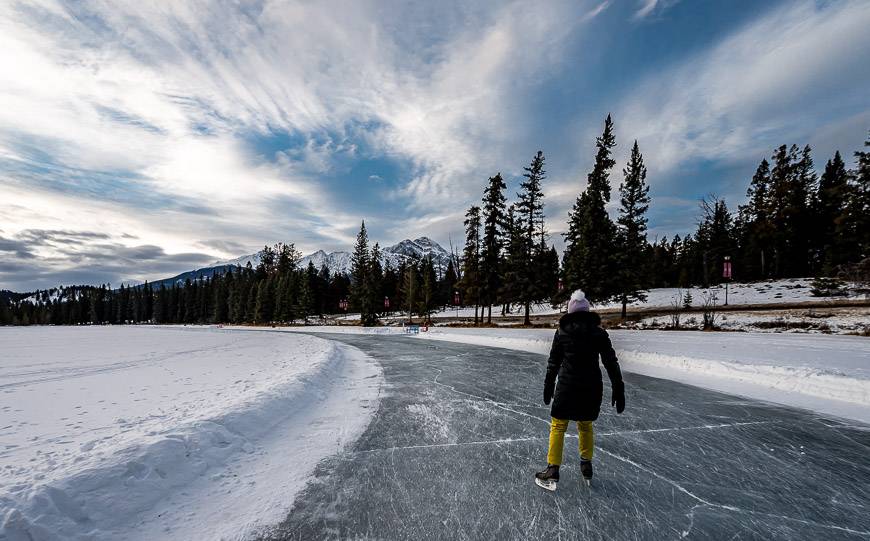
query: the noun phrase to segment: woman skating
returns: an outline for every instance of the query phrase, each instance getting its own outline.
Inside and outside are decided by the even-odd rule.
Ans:
[[[577,290],[571,296],[568,307],[568,313],[560,319],[558,329],[555,334],[549,357],[544,389],[544,402],[549,405],[552,398],[550,436],[546,470],[536,473],[535,480],[538,485],[549,490],[555,490],[559,477],[559,470],[562,460],[564,436],[570,421],[576,421],[579,433],[580,467],[583,478],[589,483],[592,477],[592,462],[594,447],[593,422],[599,415],[603,393],[602,375],[599,366],[599,356],[607,371],[613,390],[611,402],[621,414],[625,408],[624,386],[617,358],[606,331],[600,327],[601,319],[597,313],[589,311],[589,304],[581,290]]]

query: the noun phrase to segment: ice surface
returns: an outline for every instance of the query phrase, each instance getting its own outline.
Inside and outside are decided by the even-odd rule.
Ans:
[[[0,328],[3,349],[0,369],[0,539],[65,539],[158,538],[209,539],[238,536],[281,518],[317,461],[357,437],[373,411],[381,379],[379,367],[357,352],[314,337],[271,333],[248,334],[208,328],[86,327]]]
[[[870,423],[870,340],[864,337],[846,336],[680,331],[650,331],[610,330],[610,335],[624,370],[688,383],[706,388],[813,410]],[[448,341],[505,348],[544,354],[549,352],[554,329],[468,328],[433,327],[412,339]],[[389,327],[365,328],[348,326],[287,328],[293,330],[341,333],[402,333],[402,328]]]
[[[591,487],[581,486],[576,433],[568,434],[559,488],[555,493],[544,492],[533,483],[533,474],[545,465],[549,409],[541,401],[546,359],[541,354],[410,338],[345,334],[330,336],[358,347],[383,363],[387,391],[372,422],[357,443],[319,465],[315,479],[297,497],[292,512],[266,539],[608,539],[862,539],[870,536],[870,463],[865,459],[870,448],[870,429],[807,412],[631,373],[626,374],[627,410],[618,416],[606,401],[596,427],[595,477]]]

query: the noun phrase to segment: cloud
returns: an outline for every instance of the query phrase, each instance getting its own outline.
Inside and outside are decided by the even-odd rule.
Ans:
[[[144,280],[155,277],[166,277],[176,273],[179,268],[186,269],[204,266],[214,261],[210,255],[196,252],[168,254],[161,247],[152,245],[125,245],[110,236],[100,232],[63,230],[50,231],[42,230],[24,230],[10,238],[0,237],[0,252],[3,256],[0,266],[0,283],[9,288],[21,291],[50,288],[59,285],[111,283],[118,285],[122,280]]]
[[[866,89],[870,87],[870,73],[866,61],[870,53],[870,4],[863,2],[824,3],[788,3],[741,28],[712,47],[633,86],[614,114],[621,132],[638,138],[652,173],[668,174],[685,162],[694,159],[724,160],[759,159],[769,152],[768,141],[801,142],[811,140],[814,131],[842,118],[843,112],[866,107]]]
[[[680,0],[639,0],[639,7],[634,13],[633,18],[636,20],[644,19],[653,15],[653,14],[660,13],[676,4]]]

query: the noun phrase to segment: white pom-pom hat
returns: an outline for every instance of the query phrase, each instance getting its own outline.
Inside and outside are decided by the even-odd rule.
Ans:
[[[590,307],[589,303],[583,291],[577,288],[571,295],[568,305],[568,313],[571,313],[581,311],[588,311]]]

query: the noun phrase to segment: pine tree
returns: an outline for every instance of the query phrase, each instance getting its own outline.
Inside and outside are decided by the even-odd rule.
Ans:
[[[741,266],[748,278],[765,278],[769,276],[769,270],[768,261],[771,253],[775,231],[771,220],[772,216],[771,172],[769,163],[765,158],[759,165],[751,181],[750,186],[747,191],[747,204],[739,207],[739,214],[742,252]]]
[[[420,280],[417,274],[416,262],[411,262],[405,265],[401,274],[402,279],[400,291],[404,306],[407,310],[409,318],[409,323],[413,323],[413,314],[417,306],[418,292]]]
[[[611,118],[609,114],[605,120],[603,133],[596,141],[596,156],[593,168],[587,177],[587,187],[577,200],[570,215],[565,251],[563,255],[563,273],[566,293],[582,288],[591,302],[605,302],[619,293],[615,278],[617,268],[612,245],[616,237],[616,229],[606,210],[606,205],[610,200],[610,172],[615,163],[612,157],[612,150],[616,145]]]
[[[419,301],[417,309],[418,314],[427,322],[431,322],[431,314],[434,310],[434,301],[437,284],[437,279],[431,257],[427,256],[421,261],[420,270],[420,274]]]
[[[255,304],[254,321],[259,324],[264,324],[269,323],[273,320],[274,300],[274,286],[272,278],[267,278],[258,282]]]
[[[505,199],[504,192],[506,186],[499,172],[494,176],[489,178],[488,184],[484,192],[482,204],[483,236],[480,251],[481,297],[483,305],[487,307],[487,322],[491,324],[492,310],[492,304],[498,301],[498,293],[501,286],[502,252],[505,217]]]
[[[383,286],[384,273],[381,261],[382,257],[382,253],[377,241],[372,248],[370,258],[369,285],[370,293],[372,301],[372,308],[376,313],[380,312],[383,305],[383,299],[384,295],[382,290]]]
[[[870,150],[855,151],[856,165],[850,191],[847,216],[847,224],[848,235],[852,240],[852,247],[848,259],[853,262],[859,262],[870,257]],[[865,148],[870,149],[870,136],[864,144]]]
[[[377,321],[377,315],[373,300],[373,294],[371,280],[371,262],[366,228],[363,220],[357,239],[354,251],[351,257],[351,302],[360,312],[362,325],[367,326],[375,325]]]
[[[732,218],[724,200],[714,195],[701,201],[702,216],[695,236],[696,242],[695,248],[700,256],[702,284],[706,287],[720,283],[722,264],[726,256],[730,256],[734,252],[735,244],[733,236]]]
[[[829,275],[840,265],[847,262],[845,231],[844,224],[847,212],[849,175],[839,151],[836,151],[834,157],[827,161],[824,172],[820,178],[817,195],[814,199],[814,214],[817,220],[814,230],[814,258],[822,274]]]
[[[628,303],[634,301],[644,302],[646,298],[644,291],[647,287],[647,270],[644,265],[647,245],[647,222],[646,213],[649,207],[649,187],[645,182],[647,171],[636,140],[635,140],[627,167],[623,170],[624,182],[620,184],[620,205],[618,223],[620,227],[619,234],[619,254],[618,277],[619,295],[622,306],[622,318],[626,317]]]
[[[538,151],[528,167],[524,167],[524,176],[526,180],[521,183],[516,206],[516,222],[522,232],[521,241],[521,256],[525,264],[516,268],[515,282],[513,286],[517,294],[517,300],[524,306],[524,325],[530,325],[530,306],[532,302],[543,299],[549,286],[540,283],[538,276],[543,259],[542,255],[547,249],[546,243],[547,235],[544,224],[542,182],[546,177],[543,151]]]
[[[465,305],[473,303],[475,310],[474,323],[478,324],[478,308],[481,296],[480,277],[480,253],[481,241],[480,232],[481,224],[480,207],[473,206],[466,212],[464,224],[466,233],[466,241],[463,253],[462,263],[463,267],[460,283],[466,300]]]

